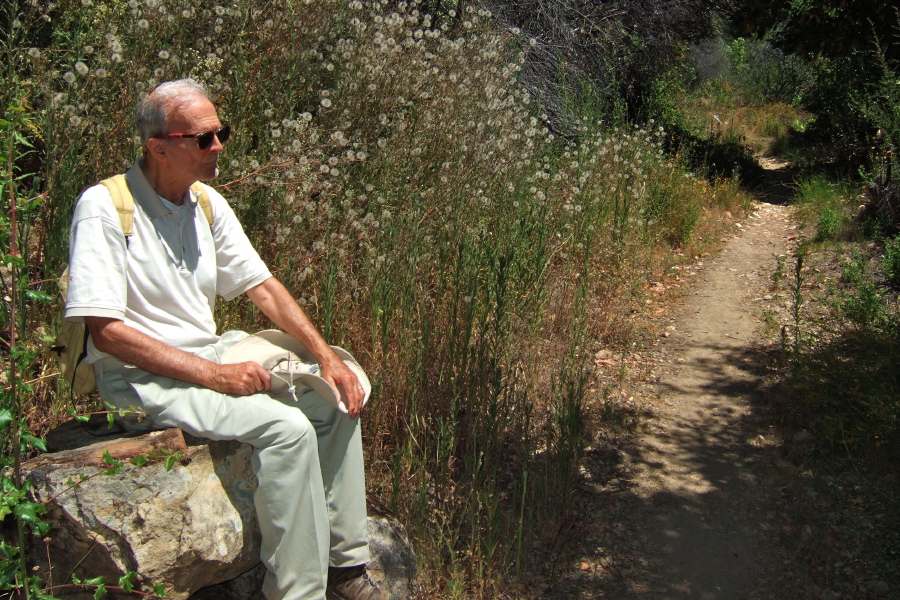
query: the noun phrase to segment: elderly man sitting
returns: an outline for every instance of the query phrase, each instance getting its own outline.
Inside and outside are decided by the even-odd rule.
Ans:
[[[70,280],[65,318],[85,321],[90,333],[87,362],[93,363],[102,400],[120,408],[140,407],[153,428],[177,427],[193,435],[216,440],[238,440],[254,446],[253,465],[259,481],[255,504],[262,534],[261,558],[268,568],[263,590],[270,600],[322,599],[326,596],[346,599],[383,600],[390,598],[367,578],[366,508],[363,457],[358,416],[363,408],[366,393],[354,372],[324,340],[298,304],[262,262],[225,199],[211,187],[192,185],[218,176],[217,161],[232,131],[220,121],[204,87],[191,79],[163,83],[139,103],[135,119],[143,144],[143,155],[124,176],[134,201],[133,232],[126,239],[108,188],[99,184],[84,191],[76,206],[70,232]],[[216,293],[229,300],[244,293],[274,323],[301,344],[318,361],[320,377],[344,400],[346,413],[313,390],[295,397],[271,393],[272,375],[255,361],[221,365],[222,354],[248,334],[239,331],[217,335],[213,314]],[[209,197],[211,224],[197,201],[201,196]]]

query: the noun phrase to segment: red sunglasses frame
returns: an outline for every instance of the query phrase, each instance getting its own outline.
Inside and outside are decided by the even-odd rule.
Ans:
[[[152,137],[155,139],[190,138],[195,139],[200,150],[206,150],[213,144],[213,137],[219,138],[220,143],[225,144],[230,137],[231,130],[231,126],[227,124],[216,130],[196,134],[174,133],[168,133]],[[208,136],[208,142],[201,139],[205,136]]]

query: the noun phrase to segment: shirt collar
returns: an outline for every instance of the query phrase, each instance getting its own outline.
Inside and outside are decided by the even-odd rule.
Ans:
[[[141,159],[139,156],[135,161],[132,167],[126,172],[125,177],[131,191],[136,201],[140,204],[142,209],[152,220],[166,215],[171,212],[164,204],[161,199],[145,176],[141,167]],[[193,190],[189,189],[185,196],[189,202],[195,204],[197,200]]]

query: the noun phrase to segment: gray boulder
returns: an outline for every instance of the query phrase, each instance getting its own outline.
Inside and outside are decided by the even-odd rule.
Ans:
[[[147,592],[162,583],[168,599],[263,600],[259,588],[264,571],[259,562],[260,536],[252,501],[257,483],[251,468],[251,447],[240,443],[185,439],[180,430],[172,429],[139,435],[117,434],[97,441],[77,425],[71,425],[50,436],[48,444],[59,451],[42,455],[22,466],[37,498],[46,503],[53,529],[46,539],[32,544],[29,556],[46,580],[58,584],[71,582],[73,575],[83,579],[104,575],[109,585],[128,572],[137,572],[139,582]],[[415,559],[401,525],[377,507],[370,511],[368,530],[373,557],[369,574],[402,599],[415,595]]]

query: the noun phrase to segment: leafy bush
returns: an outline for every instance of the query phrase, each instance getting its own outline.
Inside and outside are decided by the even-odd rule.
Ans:
[[[766,40],[747,38],[727,39],[720,36],[692,45],[688,55],[689,64],[696,70],[699,84],[707,86],[716,81],[726,86],[740,103],[758,106],[775,103],[796,104],[802,100],[802,95],[812,81],[813,71],[809,64],[798,56],[786,54],[773,46]]]
[[[884,299],[873,282],[866,281],[861,283],[843,297],[841,308],[844,314],[850,321],[858,326],[866,326],[874,323],[884,317]]]
[[[890,283],[895,286],[900,285],[900,236],[885,241],[885,252],[883,256],[883,267],[887,278]]]
[[[796,200],[801,218],[808,224],[816,224],[816,241],[824,241],[835,240],[845,235],[849,222],[848,207],[849,201],[852,196],[844,186],[836,184],[825,177],[820,175],[814,175],[799,183],[796,196]]]

